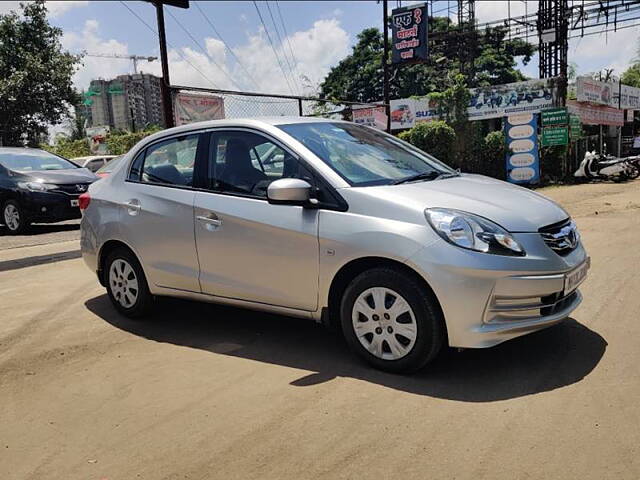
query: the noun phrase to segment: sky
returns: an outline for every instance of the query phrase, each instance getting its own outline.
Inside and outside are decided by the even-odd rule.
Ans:
[[[350,1],[257,1],[258,12],[253,1],[232,1],[192,0],[189,10],[165,6],[165,17],[169,47],[170,73],[172,84],[278,93],[314,94],[328,71],[350,52],[359,31],[372,25],[382,29],[382,5],[374,0]],[[90,54],[106,54],[159,56],[156,28],[155,7],[144,1],[79,1],[47,1],[50,22],[63,29],[62,45],[73,53],[84,51]],[[577,64],[579,74],[613,67],[620,74],[636,55],[640,30],[636,27],[605,34],[570,40],[569,61]],[[124,59],[84,57],[84,64],[75,75],[74,82],[78,89],[86,89],[93,78],[111,78],[119,74],[132,72],[132,62]],[[509,1],[476,1],[476,17],[479,23],[506,17],[508,10],[513,15],[523,14],[526,8],[529,13],[537,11],[537,1],[513,0]],[[139,70],[160,75],[159,61],[150,62],[139,62]],[[434,2],[434,11],[440,10],[439,15],[446,15],[448,5],[455,6],[456,0]],[[533,78],[537,77],[537,56],[528,66],[521,66],[524,73]],[[16,8],[18,1],[2,1],[0,5],[0,14]],[[391,0],[388,7],[393,8],[400,2]]]

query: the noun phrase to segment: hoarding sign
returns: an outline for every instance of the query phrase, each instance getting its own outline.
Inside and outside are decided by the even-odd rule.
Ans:
[[[410,98],[406,99],[398,99],[390,101],[391,129],[396,130],[411,128],[415,125],[415,100]]]
[[[504,124],[507,151],[506,160],[507,180],[513,183],[537,183],[540,177],[537,132],[537,115],[530,113],[521,113],[505,117]]]
[[[573,100],[567,100],[567,107],[569,112],[578,116],[583,124],[604,125],[623,126],[624,122],[624,111],[601,105],[593,105],[577,102]]]
[[[541,123],[542,127],[557,125],[564,125],[568,124],[568,113],[566,107],[555,107],[557,108],[546,109],[541,111]]]
[[[218,96],[183,93],[177,93],[174,98],[174,105],[175,125],[178,126],[200,121],[219,119],[223,119],[225,115],[224,106],[224,99]]]
[[[386,130],[387,126],[387,118],[385,108],[384,106],[375,106],[377,107],[354,108],[352,112],[353,122],[376,128],[382,130]]]
[[[640,88],[625,85],[621,85],[617,82],[604,82],[593,79],[589,77],[578,77],[576,80],[576,97],[578,101],[607,106],[614,108],[627,109],[640,109]]]
[[[428,44],[427,40],[428,32],[428,17],[426,4],[408,6],[392,10],[392,63],[396,64],[425,61],[428,56]]]
[[[626,122],[628,123],[632,123],[634,120],[634,115],[635,111],[633,110],[627,110],[626,113]]]
[[[503,117],[522,112],[539,113],[543,108],[553,107],[556,90],[553,79],[539,79],[528,81],[470,89],[471,98],[468,110],[468,120],[480,120]]]
[[[391,129],[395,130],[411,128],[419,123],[431,121],[439,119],[437,108],[437,104],[426,96],[424,97],[390,100],[391,120]]]
[[[569,129],[566,125],[564,126],[557,126],[547,127],[543,128],[542,132],[542,136],[541,145],[546,146],[567,145],[569,136]]]

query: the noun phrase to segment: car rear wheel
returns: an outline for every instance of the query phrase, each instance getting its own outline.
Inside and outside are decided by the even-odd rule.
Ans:
[[[3,221],[9,232],[11,234],[17,235],[25,232],[28,228],[30,224],[26,218],[22,209],[16,200],[8,200],[3,207]]]
[[[149,314],[153,306],[153,296],[150,292],[144,273],[138,261],[130,251],[123,248],[114,251],[109,254],[105,263],[105,273],[108,295],[113,304],[120,313],[132,318],[139,318]]]
[[[408,372],[417,370],[423,367],[437,355],[444,341],[444,324],[441,312],[436,300],[425,287],[409,275],[398,269],[384,267],[368,270],[359,275],[349,284],[343,296],[341,307],[341,322],[344,335],[351,349],[375,367],[384,370],[394,372]]]

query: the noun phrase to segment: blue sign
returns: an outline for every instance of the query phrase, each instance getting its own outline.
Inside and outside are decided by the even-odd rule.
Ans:
[[[540,178],[539,158],[537,128],[537,115],[533,113],[521,113],[504,117],[504,130],[507,150],[506,161],[507,180],[513,183],[525,184],[538,183]]]

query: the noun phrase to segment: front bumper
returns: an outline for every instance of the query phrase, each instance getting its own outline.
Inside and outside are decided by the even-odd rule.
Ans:
[[[79,207],[71,205],[72,200],[77,200],[79,195],[54,192],[23,192],[21,196],[20,203],[24,210],[26,215],[31,222],[42,223],[48,223],[81,218],[81,213]]]
[[[440,303],[445,318],[450,346],[468,348],[482,348],[492,346],[533,331],[539,330],[564,320],[582,302],[582,294],[577,290],[564,292],[564,275],[588,260],[582,244],[566,256],[560,256],[550,249],[536,232],[530,234],[513,234],[528,254],[524,257],[511,257],[485,254],[461,249],[442,241],[425,248],[409,259],[408,263],[422,274],[432,288]]]

